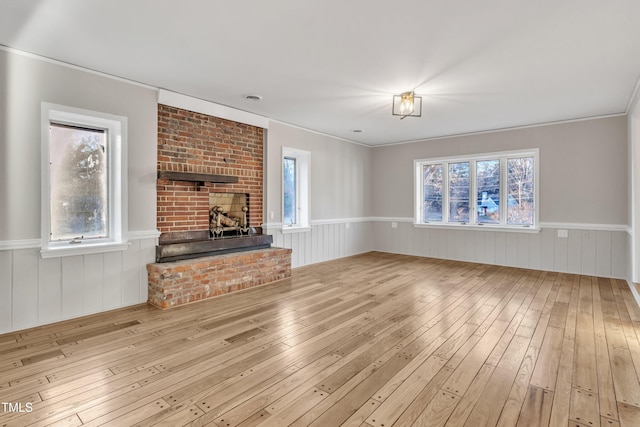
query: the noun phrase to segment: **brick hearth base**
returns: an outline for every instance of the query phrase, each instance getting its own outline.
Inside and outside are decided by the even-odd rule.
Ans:
[[[164,263],[147,264],[149,293],[148,302],[153,305],[162,308],[169,308],[277,281],[291,276],[291,249],[270,248],[266,249],[235,253]]]

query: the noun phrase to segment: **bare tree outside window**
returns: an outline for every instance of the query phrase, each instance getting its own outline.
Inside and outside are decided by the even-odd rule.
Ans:
[[[283,185],[284,189],[283,196],[283,214],[284,225],[292,225],[297,224],[297,198],[296,177],[297,171],[296,158],[288,157],[283,158]]]
[[[449,222],[469,222],[469,206],[470,184],[469,177],[470,167],[469,162],[449,163],[449,176],[448,180],[449,184]]]
[[[523,157],[508,159],[507,163],[508,173],[508,213],[507,224],[530,225],[534,223],[534,157]]]
[[[477,211],[477,222],[485,224],[500,224],[500,160],[494,160],[476,161]]]
[[[436,221],[434,222],[442,221],[442,187],[443,183],[442,168],[442,164],[423,165],[424,206],[423,213],[425,223],[426,222]]]
[[[105,130],[82,128],[51,123],[50,128],[50,161],[51,211],[51,240],[71,240],[75,238],[100,238],[108,235],[108,193],[106,135]]]

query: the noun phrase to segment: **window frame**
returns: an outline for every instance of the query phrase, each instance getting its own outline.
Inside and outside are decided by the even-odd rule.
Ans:
[[[127,117],[61,105],[43,102],[41,108],[41,257],[45,258],[125,250],[128,246],[127,239]],[[108,235],[103,238],[95,238],[84,240],[51,240],[51,193],[50,170],[51,153],[50,148],[50,127],[52,123],[91,129],[105,129],[107,134],[107,163]]]
[[[282,147],[281,166],[280,171],[281,181],[281,211],[282,233],[293,232],[310,231],[309,212],[309,193],[310,171],[310,152],[298,149],[286,147]],[[284,221],[284,165],[285,159],[294,159],[296,166],[295,176],[296,204],[296,222],[292,224],[286,224]]]
[[[488,153],[420,159],[414,159],[414,226],[428,228],[443,228],[525,232],[539,233],[539,148]],[[508,192],[507,163],[508,159],[534,157],[533,225],[509,224],[507,214],[508,202],[503,204],[502,200],[508,201]],[[477,209],[477,174],[476,161],[499,160],[500,174],[500,222],[496,224],[478,222]],[[449,164],[462,162],[469,162],[469,183],[470,199],[469,222],[450,222],[449,217]],[[442,221],[424,221],[423,211],[424,207],[424,190],[422,172],[424,165],[442,164]]]

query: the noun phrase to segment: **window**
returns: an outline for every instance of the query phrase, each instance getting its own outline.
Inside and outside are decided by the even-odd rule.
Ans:
[[[537,183],[538,149],[531,150],[495,153],[476,156],[442,158],[414,161],[415,171],[416,193],[415,224],[420,225],[450,225],[454,226],[471,225],[511,228],[535,228],[537,223]]]
[[[460,162],[456,163],[448,163],[448,170],[449,204],[449,209],[448,222],[460,222],[465,223],[469,222],[470,213],[469,212],[470,187],[469,172],[469,162]]]
[[[437,222],[442,221],[442,195],[443,177],[442,164],[425,164],[423,167],[423,172],[424,180],[423,184],[424,214],[423,218],[425,222],[429,222],[433,221]]]
[[[292,157],[285,157],[283,161],[283,204],[284,224],[297,224],[297,201],[298,197],[297,192],[297,175],[296,158]]]
[[[126,165],[124,154],[126,150],[126,118],[85,110],[51,104],[42,103],[42,148],[43,160],[42,183],[42,257],[125,249],[126,199]]]
[[[500,211],[499,207],[500,199],[500,160],[496,159],[476,161],[476,183],[477,187],[476,196],[476,202],[478,207],[477,216],[478,223],[483,224],[500,224]]]
[[[107,159],[106,143],[107,133],[105,129],[82,128],[51,122],[50,127],[50,193],[51,197],[50,210],[51,227],[50,231],[51,241],[70,240],[79,236],[85,239],[104,238],[108,236]]]
[[[307,230],[309,226],[308,200],[310,152],[283,147],[282,152],[282,214],[283,230]]]
[[[534,174],[533,169],[534,161],[533,157],[523,157],[521,158],[511,158],[507,159],[507,170],[508,180],[507,193],[508,197],[507,224],[525,225],[529,225],[533,224],[534,204]]]

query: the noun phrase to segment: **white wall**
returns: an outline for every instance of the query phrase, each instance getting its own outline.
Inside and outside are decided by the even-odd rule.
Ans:
[[[153,261],[156,230],[156,186],[157,92],[153,89],[6,50],[0,50],[0,127],[0,296],[0,333],[53,322],[94,312],[145,302],[147,298],[146,264]],[[128,117],[128,218],[131,246],[123,252],[68,257],[43,260],[40,256],[40,146],[40,108],[43,101]]]
[[[627,120],[625,116],[590,120],[457,137],[447,138],[376,148],[373,153],[373,185],[376,190],[373,196],[373,217],[412,217],[413,207],[413,160],[426,158],[536,148],[540,148],[540,221],[551,223],[572,223],[628,225],[627,177]]]
[[[630,263],[630,270],[629,279],[636,283],[640,283],[640,91],[636,91],[636,94],[630,105],[628,116],[628,130],[629,136],[628,140],[629,164],[629,194],[628,199],[630,200],[629,213],[631,226],[631,242],[629,247]],[[640,295],[636,293],[636,298],[640,301]]]
[[[503,265],[623,278],[627,278],[629,269],[629,226],[627,117],[614,117],[432,140],[375,148],[373,152],[373,214],[376,218],[374,246],[376,250]],[[526,148],[540,148],[540,233],[526,233],[439,229],[416,229],[411,224],[413,212],[413,159],[513,150]],[[557,238],[557,229],[568,229],[569,238]],[[391,228],[394,221],[398,228]]]
[[[267,210],[267,232],[274,235],[274,244],[293,249],[292,260],[294,267],[372,250],[555,271],[623,278],[629,278],[630,264],[629,201],[627,117],[619,116],[589,120],[372,148],[362,147],[322,135],[277,123],[270,124],[266,154]],[[540,147],[540,219],[543,230],[539,233],[520,233],[473,230],[417,229],[412,226],[413,198],[413,159],[511,150]],[[281,193],[280,155],[282,145],[312,151],[312,231],[306,233],[284,234],[280,231]],[[364,179],[335,179],[344,170]],[[557,229],[568,229],[568,238],[557,237]],[[275,221],[268,218],[269,212],[274,212]],[[354,199],[346,204],[340,201]]]
[[[359,145],[277,122],[271,122],[267,133],[265,155],[265,215],[266,233],[274,235],[274,245],[293,249],[291,264],[295,267],[365,252],[371,250],[373,246],[371,223],[367,217],[371,211],[371,158],[372,152],[371,148]],[[282,174],[281,167],[282,147],[288,147],[311,152],[310,179],[310,213],[311,231],[282,234]]]

